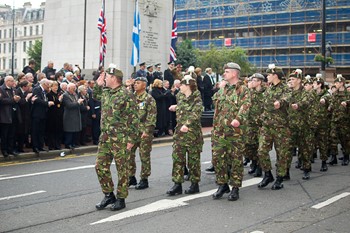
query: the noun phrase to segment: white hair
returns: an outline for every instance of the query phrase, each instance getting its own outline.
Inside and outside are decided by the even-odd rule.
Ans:
[[[177,84],[179,84],[181,81],[177,79],[175,80],[174,81],[174,85]]]
[[[73,73],[71,72],[66,72],[65,74],[65,78],[70,77],[68,76],[73,76]]]
[[[70,83],[67,85],[67,89],[70,89],[72,87],[76,88],[76,85],[74,83]]]
[[[67,87],[67,83],[66,82],[62,82],[60,85],[60,88],[63,89],[65,87]]]

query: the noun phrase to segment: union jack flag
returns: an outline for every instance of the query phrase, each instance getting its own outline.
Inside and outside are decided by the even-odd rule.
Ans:
[[[176,51],[177,34],[177,26],[176,13],[175,6],[174,4],[173,15],[173,19],[172,28],[171,39],[170,56],[170,62],[172,61],[176,61],[176,54],[175,49]]]
[[[100,38],[99,57],[99,64],[100,66],[104,65],[104,58],[106,54],[106,43],[107,45],[106,27],[105,8],[105,0],[102,1],[102,6],[98,20],[98,28],[100,32]]]

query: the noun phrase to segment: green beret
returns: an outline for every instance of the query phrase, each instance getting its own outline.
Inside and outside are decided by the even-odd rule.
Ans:
[[[284,74],[282,68],[275,66],[275,64],[269,64],[268,69],[266,71],[267,74],[278,74],[276,75],[284,76]]]
[[[300,69],[295,69],[297,70],[293,70],[290,74],[289,76],[290,78],[294,77],[292,78],[297,78],[302,80],[303,78],[302,74],[302,70]]]
[[[318,83],[324,83],[324,79],[322,75],[322,74],[319,73],[315,75],[317,76],[314,78],[314,82],[315,81]]]
[[[224,69],[235,69],[241,71],[241,68],[238,64],[233,62],[230,62],[224,65]]]
[[[253,75],[249,77],[251,79],[256,78],[262,81],[266,80],[265,79],[265,78],[262,74],[258,73],[254,73]]]
[[[148,82],[147,78],[143,77],[138,77],[134,80],[137,81],[142,81],[148,83]]]
[[[343,74],[338,74],[334,81],[335,82],[344,82],[344,84],[346,80],[345,79],[342,75]]]
[[[311,76],[310,75],[306,75],[308,76],[305,76],[304,83],[303,81],[304,85],[307,84],[313,84],[313,80]]]
[[[123,74],[121,70],[117,69],[115,65],[114,64],[110,64],[110,65],[106,71],[107,74],[113,75],[120,78],[123,78]]]

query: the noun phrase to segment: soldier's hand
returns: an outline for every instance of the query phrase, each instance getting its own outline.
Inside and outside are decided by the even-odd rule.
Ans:
[[[291,105],[294,110],[297,110],[298,108],[298,104],[293,104]]]
[[[97,85],[99,86],[103,86],[105,83],[105,72],[101,72],[99,77],[96,81]]]
[[[131,151],[132,147],[133,149],[134,144],[130,143],[127,143],[127,150]]]
[[[327,103],[326,102],[325,99],[321,98],[323,99],[320,99],[320,103],[323,104]]]
[[[180,130],[180,131],[185,133],[188,132],[189,129],[188,128],[186,125],[183,125]]]
[[[172,105],[169,107],[169,111],[175,112],[176,110],[177,105]]]
[[[279,109],[280,107],[280,102],[279,101],[275,101],[274,103],[274,107],[275,109]]]
[[[342,104],[341,105],[344,107],[348,106],[346,105],[348,104],[344,101],[340,103]]]
[[[234,119],[231,123],[231,125],[235,128],[239,127],[240,126],[240,122],[238,120]]]
[[[147,133],[143,132],[141,136],[142,140],[144,138],[147,138],[149,135]]]

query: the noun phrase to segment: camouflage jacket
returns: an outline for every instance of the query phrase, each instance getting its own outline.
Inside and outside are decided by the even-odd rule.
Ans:
[[[214,95],[213,99],[215,106],[215,110],[213,122],[213,132],[215,136],[220,136],[224,135],[230,137],[238,137],[242,136],[244,127],[246,127],[248,114],[248,110],[250,106],[250,94],[248,88],[240,81],[235,85],[231,85],[227,84],[224,88],[219,89],[219,91]],[[240,127],[234,128],[230,123],[235,119],[240,122]]]
[[[118,87],[114,89],[107,88],[103,88],[97,85],[94,88],[94,97],[101,101],[101,129],[100,142],[104,143],[117,142],[127,143],[129,142],[134,144],[137,140],[139,136],[138,131],[139,120],[136,103],[135,99],[132,93],[123,86]]]
[[[134,94],[136,98],[136,101],[138,109],[138,114],[140,121],[139,128],[139,132],[143,133],[144,132],[149,135],[152,135],[156,124],[157,111],[156,102],[154,98],[149,94],[146,91],[140,95],[137,95],[137,93]]]
[[[314,107],[312,108],[311,121],[314,126],[314,127],[319,128],[319,127],[328,128],[329,124],[329,120],[331,116],[330,112],[328,111],[329,103],[330,105],[331,96],[327,90],[323,89],[320,93],[315,92],[315,98]],[[320,101],[321,99],[325,99],[325,104],[321,104]]]
[[[289,127],[287,119],[288,117],[288,100],[289,90],[285,83],[281,82],[275,85],[272,84],[270,87],[268,87],[264,93],[264,99],[263,106],[264,110],[262,116],[262,125],[263,125],[275,128],[276,127]],[[275,110],[274,104],[275,100],[280,102],[280,108]]]
[[[262,124],[261,118],[260,118],[263,111],[264,91],[265,93],[266,88],[262,87],[259,91],[255,90],[250,90],[251,100],[251,104],[249,110],[247,119],[248,121],[248,125],[253,126],[261,126]]]
[[[288,114],[289,126],[292,128],[297,129],[301,129],[306,126],[309,127],[310,121],[310,111],[309,113],[311,107],[314,103],[311,92],[304,91],[306,90],[301,86],[298,90],[293,90],[290,92],[289,103]],[[292,104],[296,104],[298,105],[298,109],[296,109],[296,110],[292,108]]]
[[[331,121],[337,123],[345,122],[348,124],[349,117],[349,113],[348,108],[341,105],[341,102],[349,100],[349,94],[346,89],[343,91],[337,91],[332,94],[331,100],[330,104],[329,109],[332,113],[332,116]]]
[[[189,128],[189,132],[190,131],[194,129],[196,130],[201,129],[201,117],[203,109],[202,101],[200,92],[197,90],[191,94],[187,99],[186,96],[180,92],[176,95],[177,102],[176,115],[177,124],[176,128],[180,129],[183,125],[185,125]]]

